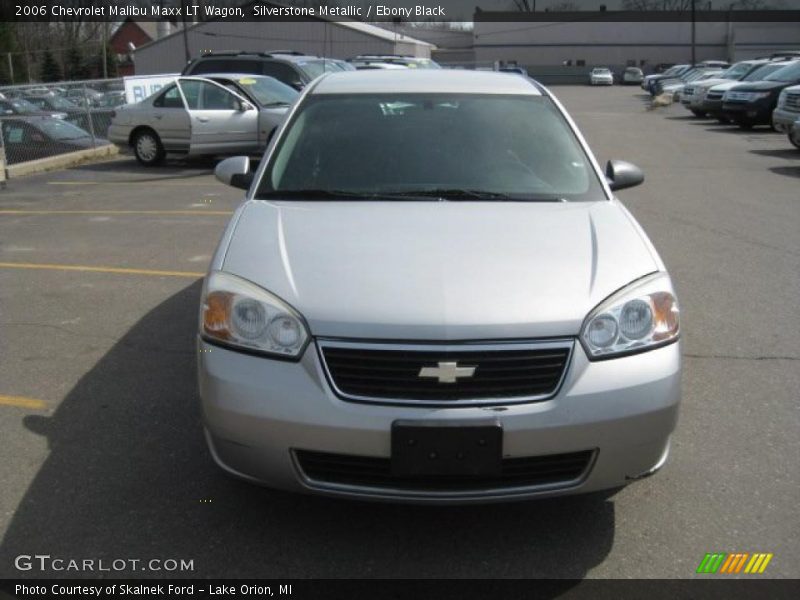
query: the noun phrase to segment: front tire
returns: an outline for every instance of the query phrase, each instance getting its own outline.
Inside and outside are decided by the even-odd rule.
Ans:
[[[707,113],[703,111],[695,109],[690,110],[694,115],[696,117],[701,118],[705,118],[707,115]]]
[[[789,133],[788,138],[790,142],[793,146],[799,150],[800,150],[800,134],[793,134]]]
[[[138,162],[145,166],[155,166],[164,160],[165,155],[165,151],[158,135],[152,130],[147,129],[139,131],[134,137],[132,143],[135,156]]]

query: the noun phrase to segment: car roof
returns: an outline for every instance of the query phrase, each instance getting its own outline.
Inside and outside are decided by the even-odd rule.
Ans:
[[[455,93],[478,94],[507,94],[539,96],[543,95],[543,90],[530,79],[518,74],[488,71],[452,70],[417,70],[413,69],[393,70],[376,69],[333,73],[322,76],[318,79],[309,93],[313,95],[321,94],[370,93],[392,92],[397,93]]]

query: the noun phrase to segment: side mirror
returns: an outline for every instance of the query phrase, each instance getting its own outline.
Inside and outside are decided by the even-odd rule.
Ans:
[[[214,171],[215,177],[221,182],[227,185],[241,189],[248,190],[253,180],[253,173],[250,172],[250,159],[246,156],[236,156],[224,160],[217,164]]]
[[[640,168],[633,164],[625,161],[617,160],[611,160],[607,162],[606,171],[606,177],[612,191],[620,190],[637,186],[644,182],[644,173]]]
[[[237,110],[240,112],[245,112],[250,110],[254,110],[254,106],[248,102],[240,101],[237,106]]]
[[[289,85],[293,88],[298,91],[300,91],[306,86],[303,82],[298,79],[298,80],[291,81]]]

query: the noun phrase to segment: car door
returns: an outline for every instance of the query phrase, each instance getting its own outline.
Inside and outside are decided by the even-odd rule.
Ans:
[[[162,90],[149,106],[146,101],[136,107],[138,121],[130,125],[135,126],[143,124],[150,126],[158,135],[165,149],[169,152],[188,153],[190,147],[191,125],[189,113],[180,90],[177,84],[170,84]]]
[[[178,79],[178,83],[185,99],[191,123],[190,155],[224,153],[255,152],[258,148],[258,112],[250,102],[221,85],[207,79],[186,77]]]

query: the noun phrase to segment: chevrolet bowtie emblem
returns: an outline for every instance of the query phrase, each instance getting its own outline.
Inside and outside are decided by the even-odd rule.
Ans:
[[[439,383],[456,383],[458,378],[468,378],[473,376],[478,366],[459,366],[457,362],[439,362],[437,367],[424,367],[420,369],[418,376],[422,378],[426,377],[431,378],[437,378]]]

